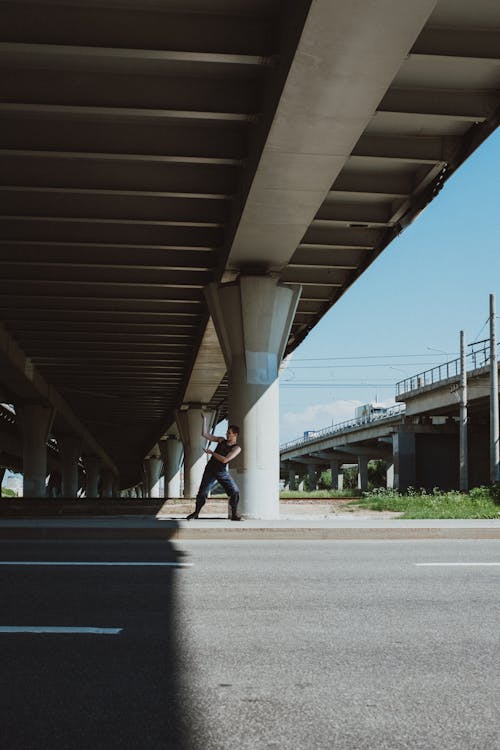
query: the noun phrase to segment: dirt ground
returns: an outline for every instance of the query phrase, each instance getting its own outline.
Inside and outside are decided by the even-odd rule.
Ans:
[[[379,519],[400,517],[402,513],[373,511],[355,505],[352,498],[331,498],[309,499],[280,500],[280,517],[285,520],[320,520],[326,518],[332,518],[332,516],[345,517],[379,518]],[[184,517],[194,509],[194,502],[187,502],[180,499],[167,501],[162,508],[161,515],[166,515],[174,517]],[[207,501],[202,511],[203,515],[226,518],[228,505],[226,500],[215,498]]]

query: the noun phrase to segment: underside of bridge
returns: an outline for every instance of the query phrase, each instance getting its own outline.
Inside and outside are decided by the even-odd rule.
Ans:
[[[226,366],[203,293],[207,283],[229,281],[241,274],[275,274],[280,281],[303,286],[285,351],[291,352],[356,279],[439,192],[450,175],[498,125],[500,98],[500,4],[491,0],[377,0],[289,0],[0,0],[0,371],[0,400],[15,405],[44,398],[55,407],[54,432],[71,429],[118,471],[124,488],[140,480],[143,458],[174,421],[175,410],[187,402],[223,409],[227,399]]]

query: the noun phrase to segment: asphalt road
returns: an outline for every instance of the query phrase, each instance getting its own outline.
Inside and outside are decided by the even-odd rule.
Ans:
[[[191,660],[190,681],[197,696],[195,705],[220,748],[339,749],[483,749],[500,747],[500,566],[421,566],[421,562],[500,562],[500,542],[429,541],[409,542],[238,542],[184,542],[194,567],[179,572],[184,644]]]
[[[9,750],[100,749],[106,750],[270,748],[363,750],[420,748],[447,750],[500,748],[500,638],[500,541],[341,542],[240,542],[181,542],[177,551],[167,542],[0,543],[0,654],[2,660],[0,746]],[[94,628],[90,631],[10,632],[28,627]],[[65,565],[18,564],[59,562]]]

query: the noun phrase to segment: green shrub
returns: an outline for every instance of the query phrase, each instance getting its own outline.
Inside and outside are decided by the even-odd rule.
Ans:
[[[462,493],[458,491],[443,492],[436,488],[429,492],[424,489],[418,489],[410,487],[403,493],[393,490],[380,488],[364,493],[358,505],[373,510],[399,512],[403,513],[403,519],[445,518],[500,518],[500,511],[494,499],[495,490],[490,487],[482,487],[474,488],[468,493]]]

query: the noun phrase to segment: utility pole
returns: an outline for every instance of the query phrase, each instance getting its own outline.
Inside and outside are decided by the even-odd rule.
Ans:
[[[466,352],[465,336],[464,331],[460,331],[460,434],[459,438],[460,446],[460,475],[459,479],[461,491],[467,492],[469,488],[468,471],[468,427],[467,423],[468,419],[467,408],[468,408],[467,391]]]
[[[499,433],[499,412],[497,350],[496,343],[496,309],[495,294],[490,294],[490,386],[490,479],[491,483],[500,482],[500,476]]]

